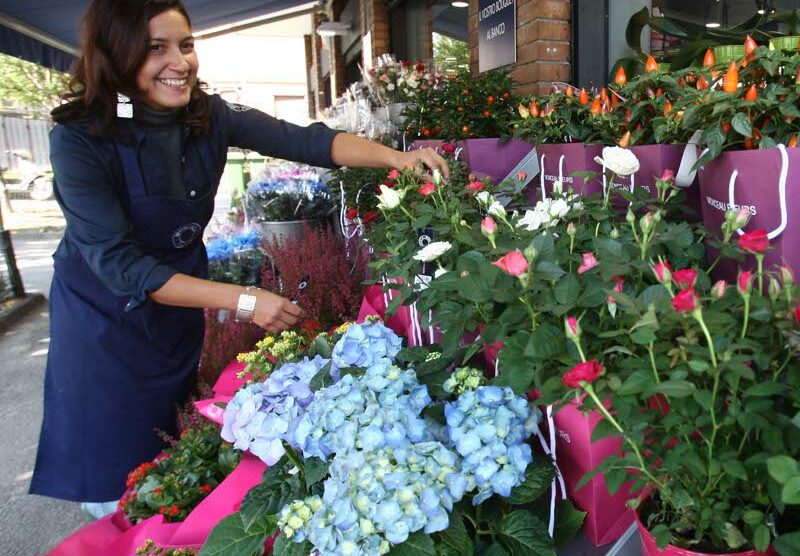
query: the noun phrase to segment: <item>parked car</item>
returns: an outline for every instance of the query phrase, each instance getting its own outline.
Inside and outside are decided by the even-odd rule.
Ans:
[[[10,197],[23,198],[28,198],[39,201],[53,199],[53,176],[51,170],[38,167],[32,162],[30,154],[23,150],[6,151],[16,160],[16,168],[12,169],[6,166],[0,166],[0,177]]]

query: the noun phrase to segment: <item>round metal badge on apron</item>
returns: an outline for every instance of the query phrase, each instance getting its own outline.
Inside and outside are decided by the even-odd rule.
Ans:
[[[124,311],[129,298],[117,296],[101,283],[79,253],[56,261],[50,296],[51,340],[46,372],[44,415],[36,466],[30,489],[31,493],[77,501],[100,502],[118,499],[124,492],[126,475],[136,466],[151,459],[165,447],[156,430],[175,433],[175,406],[187,399],[200,356],[204,329],[203,310],[167,306],[150,301],[135,309]],[[130,202],[130,222],[144,252],[183,273],[199,277],[206,277],[207,259],[201,235],[213,212],[214,183],[205,198],[195,200],[148,196],[134,146],[118,145]],[[203,141],[188,153],[202,158],[207,180],[213,180],[207,143]]]

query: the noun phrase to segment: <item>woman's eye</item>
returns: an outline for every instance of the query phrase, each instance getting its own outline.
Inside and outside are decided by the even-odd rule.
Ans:
[[[181,47],[184,52],[190,52],[194,50],[194,44],[192,43],[189,43],[182,45],[182,47]]]
[[[151,52],[155,52],[161,50],[162,46],[163,45],[157,44],[151,44],[149,48]]]

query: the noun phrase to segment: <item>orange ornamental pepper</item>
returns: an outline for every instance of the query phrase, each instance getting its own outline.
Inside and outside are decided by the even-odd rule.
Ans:
[[[757,44],[748,34],[744,42],[745,53],[747,60],[752,59],[754,53],[757,48]]]
[[[604,88],[601,88],[600,95],[601,101],[604,103],[608,100],[608,96],[606,87],[602,87]]]
[[[590,100],[589,99],[588,93],[585,88],[581,88],[580,91],[579,97],[579,101],[581,105],[585,105],[589,104]]]
[[[754,149],[755,148],[755,144],[752,138],[748,137],[744,137],[744,145],[745,149],[750,150]]]
[[[629,146],[631,139],[631,133],[630,131],[626,131],[619,141],[618,144],[619,147],[626,148]]]
[[[610,101],[607,97],[606,100],[602,102],[602,110],[601,108],[602,113],[610,113],[611,111],[611,105]]]
[[[611,104],[612,108],[616,107],[617,106],[619,102],[619,98],[616,94],[612,94],[611,97]]]
[[[540,113],[540,111],[535,100],[534,99],[531,103],[529,108],[531,117],[539,117]]]
[[[800,85],[800,68],[798,68],[796,75],[795,83],[796,85]]]
[[[798,139],[796,134],[794,134],[789,140],[787,144],[788,149],[789,148],[795,148],[797,147]]]
[[[727,135],[731,129],[731,124],[727,121],[723,121],[721,124],[722,129],[723,133]]]
[[[663,113],[665,116],[670,113],[672,109],[672,105],[668,98],[667,99],[664,106]]]
[[[602,105],[599,97],[595,97],[591,104],[591,106],[590,111],[592,115],[597,115],[601,113],[602,111]]]
[[[749,89],[747,91],[744,96],[744,100],[750,101],[754,101],[757,99],[758,93],[757,95],[757,90],[755,85],[751,85]]]
[[[723,91],[730,93],[734,93],[738,90],[739,76],[739,72],[735,61],[731,61],[728,69],[723,78]]]
[[[524,104],[520,103],[518,106],[518,111],[520,115],[523,119],[527,119],[530,115],[528,108],[526,108]]]
[[[699,90],[705,90],[709,88],[709,84],[707,79],[703,76],[701,76],[697,79],[696,88]]]
[[[654,72],[658,71],[658,64],[654,58],[653,59],[652,55],[648,55],[645,66],[645,69],[647,73]]]
[[[627,123],[630,123],[632,112],[632,110],[630,109],[626,109],[625,115],[625,119]]]
[[[656,91],[656,96],[659,97],[663,96],[663,90],[660,86]]]
[[[703,67],[712,67],[716,65],[716,60],[713,51],[709,48],[706,52],[703,59]]]
[[[572,86],[567,86],[565,92],[566,96],[571,98],[574,97],[574,91]]]
[[[615,83],[620,86],[624,86],[627,82],[627,77],[624,69],[621,65],[616,72],[615,77]]]
[[[686,87],[686,80],[682,77],[681,76],[678,80],[678,85],[681,87]]]

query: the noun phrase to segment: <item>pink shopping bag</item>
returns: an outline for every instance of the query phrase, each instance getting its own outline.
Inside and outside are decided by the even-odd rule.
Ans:
[[[477,139],[468,139],[459,143],[464,149],[462,158],[467,164],[471,172],[475,174],[479,179],[488,178],[492,183],[497,184],[506,178],[511,171],[535,148],[534,144],[518,139],[513,139],[503,142],[496,138],[481,138]]]
[[[726,152],[699,170],[703,223],[712,234],[721,235],[721,227],[728,209],[736,210],[745,209],[750,213],[750,223],[738,234],[757,229],[766,229],[771,244],[764,261],[765,269],[777,264],[786,263],[794,269],[800,269],[800,247],[797,242],[800,233],[800,149],[788,149],[780,144],[777,148]],[[720,263],[715,269],[715,277],[734,282],[739,268],[754,270],[756,266],[754,257],[749,256],[741,263],[728,260]],[[716,252],[709,250],[709,261],[716,259]]]
[[[394,315],[387,318],[386,311],[388,305],[397,294],[394,290],[384,292],[382,285],[371,285],[365,292],[356,322],[363,322],[369,316],[376,316],[382,319],[385,325],[399,335],[406,338],[409,346],[419,346],[433,344],[441,339],[441,333],[434,327],[422,327],[422,318],[416,308],[415,304],[409,305],[400,305]]]
[[[537,190],[535,181],[525,190],[531,203],[551,196],[554,182],[560,181],[564,191],[571,189],[582,195],[591,195],[603,192],[603,185],[601,180],[602,168],[593,158],[602,154],[602,145],[578,143],[543,143],[537,148],[539,159],[540,171]],[[596,172],[595,176],[586,184],[582,176],[574,176],[575,172]]]
[[[237,375],[245,369],[247,363],[239,362],[234,360],[223,370],[212,389],[215,394],[232,395],[245,384],[245,380],[238,378]]]
[[[247,492],[261,481],[266,465],[250,454],[244,454],[237,468],[208,495],[181,523],[167,523],[162,515],[156,515],[136,525],[131,524],[120,511],[87,525],[66,539],[50,552],[47,556],[135,556],[137,548],[150,539],[163,548],[200,548],[218,522],[238,510]]]
[[[199,413],[211,421],[220,425],[223,425],[223,419],[224,409],[220,404],[226,404],[233,398],[234,394],[219,394],[211,398],[194,402],[195,407]]]
[[[558,464],[564,478],[569,496],[576,506],[587,512],[584,527],[584,532],[591,542],[597,546],[608,544],[618,539],[628,528],[635,519],[633,512],[626,507],[626,502],[633,496],[627,483],[613,495],[609,494],[603,475],[597,474],[579,490],[577,486],[582,477],[597,466],[605,458],[618,452],[622,443],[621,439],[607,438],[592,443],[591,438],[593,429],[602,418],[599,413],[593,412],[584,415],[578,408],[578,402],[573,402],[559,408],[554,416]]]

